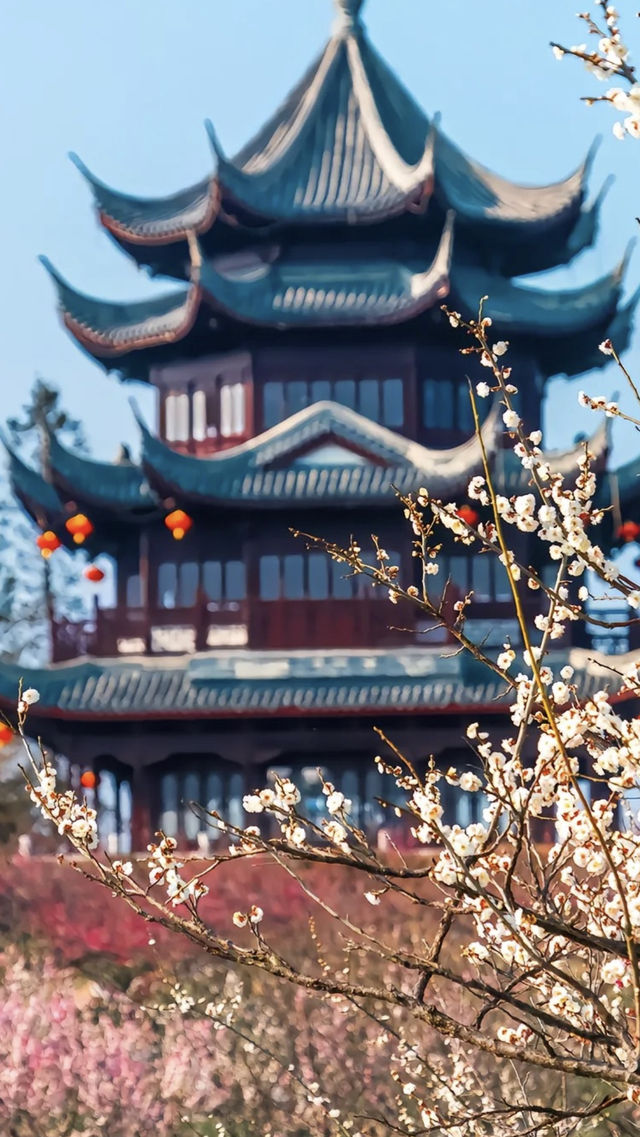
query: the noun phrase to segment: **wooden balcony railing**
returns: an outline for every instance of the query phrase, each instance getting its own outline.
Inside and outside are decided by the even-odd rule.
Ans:
[[[370,600],[276,601],[247,600],[222,606],[201,603],[191,608],[153,609],[97,608],[92,619],[79,623],[57,621],[53,629],[53,655],[57,662],[88,654],[104,657],[143,654],[178,654],[226,648],[276,650],[395,646],[419,642],[424,623],[409,606],[395,608],[378,598]]]
[[[407,602],[392,606],[381,597],[349,600],[283,600],[271,602],[254,599],[221,605],[203,601],[191,608],[97,609],[91,619],[80,623],[57,621],[52,631],[54,661],[63,661],[89,654],[101,657],[184,654],[220,649],[288,650],[307,649],[391,648],[415,645],[436,646],[451,642],[445,628],[435,627]],[[491,649],[501,646],[508,636],[515,646],[521,641],[510,603],[473,603],[465,628],[471,639]],[[640,624],[608,633],[595,627],[577,623],[568,627],[567,642],[604,651],[621,652],[640,646]]]
[[[640,651],[640,623],[633,620],[638,618],[627,606],[619,608],[604,609],[598,613],[598,617],[611,626],[603,627],[593,624],[582,624],[583,632],[583,641],[579,646],[587,646],[593,650],[609,655],[624,654],[633,651]]]

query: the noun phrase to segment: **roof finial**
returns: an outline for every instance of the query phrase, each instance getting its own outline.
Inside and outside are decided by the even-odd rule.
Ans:
[[[365,0],[334,0],[337,16],[336,26],[335,30],[337,34],[341,34],[348,33],[361,26],[361,13]]]

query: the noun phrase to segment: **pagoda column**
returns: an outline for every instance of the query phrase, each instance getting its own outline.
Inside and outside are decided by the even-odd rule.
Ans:
[[[151,650],[151,626],[150,603],[150,568],[149,537],[146,529],[141,531],[139,542],[139,573],[144,626],[145,653],[150,654]]]
[[[50,658],[54,663],[57,659],[57,628],[54,601],[51,586],[51,578],[50,567],[47,559],[44,559],[43,564],[44,591],[45,601],[46,616],[49,629],[50,645]]]
[[[145,767],[134,767],[132,771],[131,784],[132,807],[131,830],[131,846],[133,852],[140,852],[145,850],[153,837],[153,815],[154,789],[149,769]]]

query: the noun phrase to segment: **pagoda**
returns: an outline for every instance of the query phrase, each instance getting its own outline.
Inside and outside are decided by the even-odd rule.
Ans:
[[[522,416],[538,428],[546,379],[560,371],[572,376],[604,362],[597,343],[610,335],[622,349],[631,325],[632,306],[620,304],[625,262],[600,279],[573,290],[548,290],[515,279],[568,263],[595,239],[600,201],[586,202],[591,153],[567,179],[544,187],[515,186],[466,156],[420,108],[368,39],[360,0],[335,0],[335,23],[325,49],[269,121],[234,158],[227,157],[209,124],[213,169],[197,184],[166,198],[141,199],[111,188],[75,159],[90,188],[104,230],[136,264],[172,283],[155,299],[120,304],[77,291],[47,260],[64,325],[82,349],[121,380],[146,382],[158,392],[156,428],[138,418],[142,446],[136,462],[125,449],[115,463],[95,462],[66,448],[53,433],[46,439],[42,469],[35,470],[10,451],[12,488],[38,526],[71,549],[80,540],[92,558],[110,558],[116,582],[113,606],[97,602],[92,619],[79,624],[52,621],[52,664],[27,676],[41,696],[30,717],[46,743],[69,759],[76,783],[87,770],[96,776],[101,832],[109,847],[141,848],[157,828],[204,848],[213,835],[189,805],[196,800],[243,824],[242,794],[285,770],[300,782],[305,813],[315,818],[322,799],[318,768],[353,800],[355,820],[370,830],[390,821],[375,800],[383,790],[371,757],[379,747],[371,726],[380,726],[419,764],[432,754],[447,765],[466,759],[460,715],[471,713],[498,730],[506,712],[501,685],[474,664],[444,651],[445,635],[409,607],[390,607],[383,592],[291,536],[292,528],[344,543],[354,534],[366,550],[375,533],[409,583],[417,567],[395,489],[408,493],[423,485],[450,500],[464,501],[469,478],[482,470],[480,442],[474,433],[466,377],[477,378],[441,308],[444,303],[471,318],[485,295],[497,338],[509,339]],[[505,580],[496,561],[453,546],[443,552],[442,577],[474,597],[466,630],[490,647],[518,639]],[[499,407],[485,413],[481,434],[503,493],[525,489],[527,476],[504,443]],[[14,706],[20,671],[5,664],[0,670],[0,702]],[[607,466],[607,432],[599,431],[589,443],[599,469]],[[574,470],[581,447],[548,456],[554,469]],[[462,821],[468,805],[453,793],[447,810]],[[581,680],[585,690],[598,682],[585,663]]]

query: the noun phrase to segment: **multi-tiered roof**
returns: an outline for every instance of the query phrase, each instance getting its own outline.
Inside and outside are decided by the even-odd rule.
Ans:
[[[191,510],[254,510],[302,506],[308,510],[339,507],[385,507],[394,504],[394,490],[407,494],[426,484],[434,495],[453,500],[464,500],[470,478],[483,472],[482,448],[491,460],[501,452],[495,480],[502,493],[526,492],[530,477],[511,450],[500,451],[503,428],[497,406],[482,426],[481,436],[444,451],[427,448],[334,403],[318,403],[254,439],[206,459],[180,453],[156,437],[140,419],[142,450],[140,464],[132,462],[126,451],[116,463],[95,461],[63,446],[54,434],[49,438],[46,476],[29,467],[10,449],[10,469],[15,492],[41,528],[59,530],[71,549],[74,545],[62,526],[71,509],[82,507],[101,522],[87,546],[98,550],[106,528],[122,531],[123,526],[147,524],[163,515],[163,502],[177,502]],[[568,449],[546,454],[552,469],[570,476],[584,454],[584,441]],[[609,446],[608,430],[603,425],[588,442],[596,472],[605,470]],[[326,461],[323,447],[329,440],[340,461]]]
[[[513,278],[566,263],[595,239],[600,198],[586,205],[586,185],[594,151],[563,181],[543,187],[517,186],[465,156],[411,96],[367,39],[359,0],[336,0],[337,18],[329,43],[276,113],[234,158],[227,158],[209,124],[215,165],[198,184],[166,198],[138,198],[108,187],[75,159],[90,185],[103,227],[132,258],[155,274],[181,282],[153,299],[126,303],[101,300],[75,290],[49,263],[65,324],[80,344],[106,367],[127,378],[147,379],[150,367],[168,360],[228,349],[252,336],[258,340],[320,329],[383,329],[427,323],[435,336],[442,301],[471,315],[484,294],[500,333],[526,340],[544,370],[577,372],[597,363],[597,337],[613,330],[619,343],[626,334],[630,311],[618,312],[624,262],[599,280],[573,290],[549,290],[515,283]]]
[[[360,344],[444,344],[457,360],[451,328],[440,312],[443,302],[472,317],[483,295],[498,337],[508,338],[535,370],[537,383],[558,370],[574,374],[605,361],[596,344],[608,335],[623,349],[633,306],[620,307],[625,261],[602,278],[577,289],[561,290],[517,283],[515,279],[566,263],[595,240],[601,196],[589,205],[585,198],[593,151],[566,180],[544,187],[515,186],[464,155],[412,98],[369,41],[362,20],[363,0],[336,0],[336,22],[328,44],[275,114],[234,159],[226,156],[210,126],[214,168],[197,184],[166,198],[142,199],[109,188],[76,159],[92,190],[102,225],[131,258],[173,284],[155,299],[123,303],[89,297],[69,285],[49,263],[65,325],[81,346],[104,366],[126,379],[153,380],[154,369],[186,359],[223,355],[238,348],[325,343]],[[54,435],[47,442],[44,469],[39,473],[11,454],[12,483],[37,523],[65,537],[64,522],[70,511],[85,510],[95,523],[88,549],[114,551],[128,528],[157,526],[168,509],[252,514],[267,509],[343,507],[394,508],[393,487],[408,492],[423,484],[451,499],[465,493],[469,478],[482,469],[480,444],[475,437],[449,450],[428,448],[333,402],[320,402],[240,444],[207,458],[181,453],[141,424],[141,461],[124,453],[116,463],[94,462],[65,449]],[[148,659],[91,662],[55,669],[37,678],[43,697],[39,713],[57,717],[215,716],[309,712],[361,714],[374,708],[444,711],[467,705],[491,710],[495,685],[473,680],[415,646],[404,653],[370,650],[316,659],[311,654],[264,660],[258,652],[215,653],[165,666]],[[526,484],[521,465],[502,447],[500,414],[494,408],[483,425],[483,445],[497,464],[496,480],[504,492],[516,492]],[[549,456],[554,469],[575,470],[581,449]],[[606,464],[607,435],[600,431],[590,443],[600,469]],[[0,698],[10,698],[17,674],[2,671]]]

